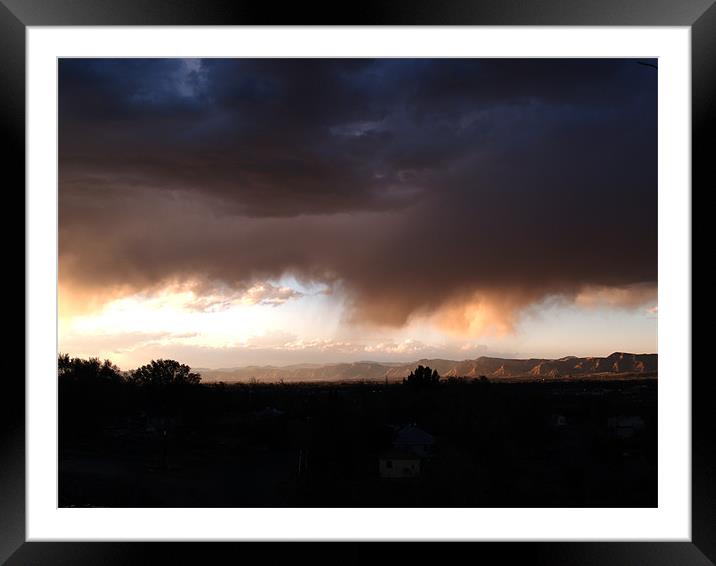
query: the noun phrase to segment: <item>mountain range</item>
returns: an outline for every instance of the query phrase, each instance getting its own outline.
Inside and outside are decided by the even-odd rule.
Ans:
[[[549,378],[581,378],[591,376],[605,378],[629,375],[657,376],[658,355],[616,352],[606,357],[581,357],[569,356],[557,359],[509,359],[483,356],[476,359],[459,361],[440,359],[423,359],[406,363],[364,361],[349,363],[319,364],[302,364],[283,366],[252,366],[216,369],[194,368],[205,382],[247,382],[253,380],[264,382],[302,382],[379,380],[400,381],[419,365],[428,366],[437,370],[441,377],[460,377],[473,378],[484,376],[491,379],[510,378],[544,379]]]

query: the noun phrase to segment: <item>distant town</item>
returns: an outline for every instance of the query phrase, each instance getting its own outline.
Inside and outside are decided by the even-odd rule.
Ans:
[[[594,367],[608,362],[615,379],[549,377],[522,381],[492,377],[442,376],[436,368],[418,364],[401,380],[363,380],[324,382],[204,382],[200,374],[174,360],[156,360],[131,372],[119,372],[112,362],[59,356],[60,443],[59,460],[59,506],[160,507],[462,506],[471,507],[657,506],[657,379],[644,376],[657,368],[637,365],[652,359],[618,353],[606,358],[588,358]],[[577,366],[580,358],[567,358],[556,362]],[[646,374],[627,376],[637,366]]]

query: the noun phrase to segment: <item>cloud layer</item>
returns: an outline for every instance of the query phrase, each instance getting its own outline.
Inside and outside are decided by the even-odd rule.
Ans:
[[[657,276],[657,71],[633,60],[369,59],[98,60],[66,59],[60,61],[60,283],[66,294],[86,297],[139,292],[194,281],[244,296],[253,292],[258,300],[290,300],[292,290],[258,289],[256,285],[290,274],[302,281],[321,282],[346,294],[352,321],[399,326],[415,315],[435,315],[445,326],[478,335],[487,326],[508,331],[519,311],[551,295],[629,306],[632,288],[652,298]]]

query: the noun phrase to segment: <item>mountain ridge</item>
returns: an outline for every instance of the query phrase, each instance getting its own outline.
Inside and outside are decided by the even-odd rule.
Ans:
[[[196,368],[201,374],[204,381],[244,382],[255,380],[266,382],[279,381],[293,382],[383,380],[400,381],[419,365],[428,366],[437,370],[441,377],[459,377],[474,378],[483,376],[496,379],[503,378],[575,378],[591,376],[607,377],[628,374],[656,375],[658,368],[658,354],[638,354],[623,352],[615,352],[605,357],[585,357],[567,356],[555,359],[542,358],[513,359],[484,356],[474,359],[461,360],[431,359],[426,358],[404,363],[371,361],[319,364],[294,364],[285,366],[257,365],[218,369]]]

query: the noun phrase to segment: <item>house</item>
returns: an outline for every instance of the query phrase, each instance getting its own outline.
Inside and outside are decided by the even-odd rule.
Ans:
[[[608,418],[607,424],[611,432],[621,439],[631,438],[638,432],[642,431],[645,427],[645,423],[643,418],[639,416],[613,416]]]
[[[554,413],[550,415],[550,419],[549,424],[551,429],[557,429],[568,426],[568,421],[566,415]]]
[[[400,478],[409,478],[416,477],[420,475],[421,458],[410,452],[393,449],[382,454],[379,458],[379,473],[381,478],[391,479]]]
[[[172,417],[153,415],[151,415],[146,417],[145,431],[149,433],[158,433],[165,436],[168,432],[172,431],[177,427],[178,421],[177,417]]]
[[[259,411],[254,411],[254,417],[258,420],[270,420],[278,418],[283,416],[284,412],[276,408],[267,406],[263,409]]]
[[[396,427],[391,449],[379,455],[379,474],[381,478],[410,478],[420,476],[422,461],[431,455],[436,438],[413,423]]]
[[[413,423],[404,426],[398,429],[393,441],[393,446],[396,450],[410,453],[419,457],[427,457],[430,453],[435,443],[435,438],[431,435]]]

